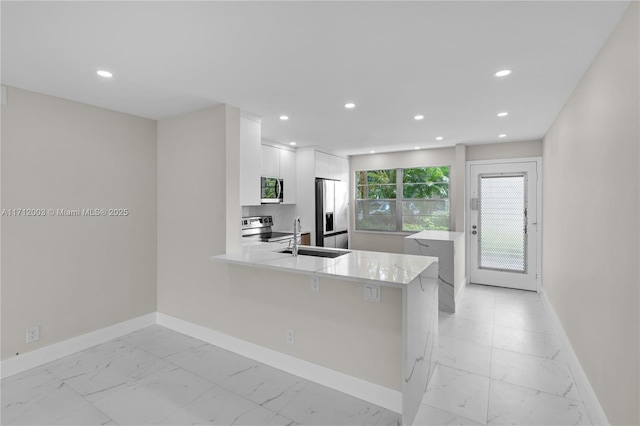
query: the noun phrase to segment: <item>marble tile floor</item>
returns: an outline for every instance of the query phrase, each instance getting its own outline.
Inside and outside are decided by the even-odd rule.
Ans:
[[[265,365],[160,326],[152,326],[36,368],[4,379],[1,385],[1,425],[194,425],[199,424],[224,425],[400,425],[400,415],[350,396]]]
[[[415,421],[416,425],[592,425],[565,360],[540,294],[524,291],[477,285],[469,285],[460,304],[456,303],[456,314],[440,312],[439,322],[439,364],[430,383]]]
[[[152,326],[45,365],[2,380],[1,425],[132,425],[155,424],[182,425],[202,424],[229,425],[399,425],[400,415],[159,326]],[[415,425],[592,425],[562,354],[540,296],[535,293],[481,286],[470,285],[455,314],[440,313],[440,360],[415,421]]]

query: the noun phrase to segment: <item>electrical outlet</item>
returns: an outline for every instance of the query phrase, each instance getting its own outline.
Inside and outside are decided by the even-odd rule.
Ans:
[[[39,340],[39,326],[34,326],[26,329],[26,343],[30,343]]]
[[[376,302],[380,302],[380,285],[368,283],[364,283],[364,295],[365,301]]]
[[[286,339],[287,343],[293,345],[295,342],[295,331],[292,329],[288,329],[287,332]]]
[[[312,292],[317,293],[319,293],[320,286],[319,283],[319,277],[317,276],[312,276],[311,282]]]

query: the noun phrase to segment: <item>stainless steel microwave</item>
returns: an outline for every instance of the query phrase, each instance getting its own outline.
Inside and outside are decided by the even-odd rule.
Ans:
[[[284,198],[284,189],[283,180],[280,178],[265,177],[261,177],[261,204],[267,204],[282,203]]]

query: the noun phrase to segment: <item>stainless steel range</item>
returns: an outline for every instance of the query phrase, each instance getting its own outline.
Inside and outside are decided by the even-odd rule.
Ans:
[[[276,232],[272,231],[273,220],[271,216],[255,216],[251,217],[243,217],[241,222],[242,224],[242,237],[267,242],[287,241],[293,238],[293,233],[281,232]]]

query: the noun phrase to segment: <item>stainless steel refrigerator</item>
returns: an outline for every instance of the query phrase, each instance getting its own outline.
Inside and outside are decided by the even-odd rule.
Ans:
[[[348,248],[348,188],[346,182],[317,178],[316,179],[316,245],[325,247]]]

